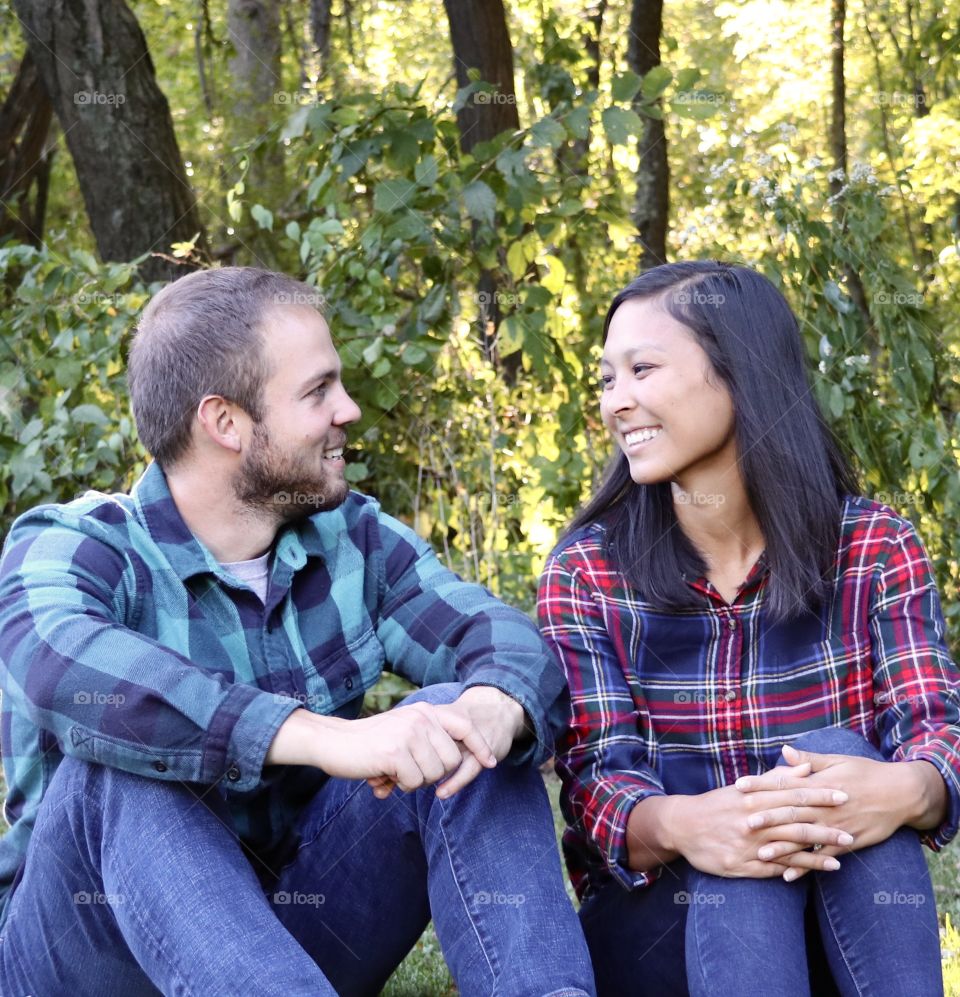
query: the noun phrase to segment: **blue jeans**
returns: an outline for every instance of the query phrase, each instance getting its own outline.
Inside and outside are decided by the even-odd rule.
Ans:
[[[462,994],[578,997],[595,991],[584,937],[563,885],[550,808],[539,774],[529,767],[500,766],[484,772],[450,800],[438,800],[430,787],[378,801],[365,782],[330,779],[304,810],[299,825],[299,849],[276,877],[258,876],[229,827],[224,800],[216,788],[161,782],[68,758],[61,763],[41,807],[21,879],[14,889],[0,943],[0,992],[6,997],[132,997],[149,994],[256,997],[377,993],[433,917],[443,953]],[[459,685],[442,685],[418,691],[410,699],[449,703],[460,693]]]
[[[595,969],[598,994],[660,997],[747,994],[774,997],[824,997],[830,994],[887,997],[934,997],[943,993],[938,926],[932,886],[917,833],[904,827],[886,841],[842,857],[839,872],[811,873],[792,883],[774,879],[726,878],[701,873],[682,860],[669,864],[651,887],[630,892],[613,883],[585,903],[580,914]],[[792,743],[805,750],[881,758],[868,741],[847,730],[831,728],[808,733]]]

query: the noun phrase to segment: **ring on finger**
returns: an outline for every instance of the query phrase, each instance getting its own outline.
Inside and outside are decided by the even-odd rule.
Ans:
[[[811,851],[815,853],[820,851],[823,847],[822,843],[817,843],[812,846]]]

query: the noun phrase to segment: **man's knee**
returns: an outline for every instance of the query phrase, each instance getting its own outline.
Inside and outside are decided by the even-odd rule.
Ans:
[[[829,727],[806,732],[790,742],[791,746],[799,750],[823,754],[842,754],[883,760],[878,749],[859,733],[845,728]]]
[[[464,685],[454,682],[429,685],[417,690],[403,699],[399,705],[406,705],[417,702],[423,702],[438,705],[453,703],[464,691]]]

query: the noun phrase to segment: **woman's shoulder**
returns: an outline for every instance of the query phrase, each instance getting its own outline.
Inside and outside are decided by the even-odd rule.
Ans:
[[[594,521],[569,532],[560,539],[549,555],[548,562],[561,563],[569,567],[604,564],[609,562],[608,535],[607,527],[603,521]]]
[[[911,521],[880,499],[886,496],[872,498],[860,495],[847,495],[844,500],[841,527],[841,549],[864,551],[868,549],[877,555],[890,550],[893,545],[908,538],[918,540],[917,532]]]

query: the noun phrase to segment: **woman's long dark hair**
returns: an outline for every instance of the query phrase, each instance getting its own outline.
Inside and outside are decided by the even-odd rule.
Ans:
[[[691,330],[732,399],[739,466],[750,505],[762,531],[769,572],[767,607],[773,619],[787,619],[819,605],[827,593],[838,546],[843,496],[860,491],[854,474],[836,442],[812,394],[798,323],[786,301],[769,280],[748,267],[709,261],[666,264],[647,270],[616,295],[604,321],[604,342],[615,311],[627,300],[657,299],[671,316]],[[678,526],[670,482],[640,486],[632,481],[626,456],[619,451],[609,468],[600,489],[573,521],[566,535],[598,520],[606,524],[609,549],[618,568],[645,599],[665,609],[699,605],[699,600],[683,579],[706,574],[704,558]]]

